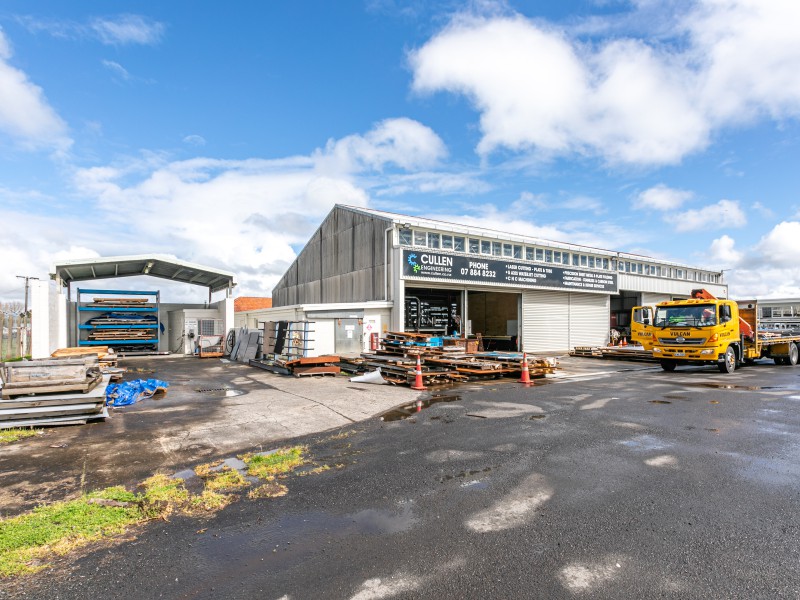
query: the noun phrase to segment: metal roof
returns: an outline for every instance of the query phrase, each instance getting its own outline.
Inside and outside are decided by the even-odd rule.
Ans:
[[[483,228],[478,226],[461,224],[421,217],[410,216],[381,210],[339,204],[340,208],[372,216],[398,224],[404,224],[425,229],[443,230],[464,235],[472,235],[478,237],[490,237],[506,241],[594,254],[636,261],[703,271],[716,274],[723,273],[718,269],[693,266],[688,264],[642,255],[566,242],[551,240],[519,234]]]
[[[146,255],[105,257],[90,259],[64,260],[51,266],[51,278],[61,281],[62,285],[67,286],[72,282],[133,276],[147,275],[179,282],[207,287],[212,292],[228,289],[236,285],[234,273],[182,261],[169,255]]]

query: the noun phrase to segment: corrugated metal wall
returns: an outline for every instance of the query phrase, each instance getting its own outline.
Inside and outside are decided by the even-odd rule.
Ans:
[[[285,306],[295,304],[350,302],[360,302],[384,299],[384,234],[391,221],[360,213],[337,206],[329,214],[273,290],[273,306]]]
[[[603,345],[607,342],[609,330],[610,296],[601,294],[588,294],[535,290],[522,292],[523,348],[526,352],[565,352],[577,346],[594,346]]]

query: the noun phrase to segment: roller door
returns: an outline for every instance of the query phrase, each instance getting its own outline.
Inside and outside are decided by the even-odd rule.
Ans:
[[[602,346],[607,343],[610,325],[610,296],[597,294],[570,293],[569,308],[570,317],[569,338],[569,350],[578,346]]]
[[[522,350],[533,353],[550,352],[563,352],[569,349],[569,293],[535,290],[522,292]]]

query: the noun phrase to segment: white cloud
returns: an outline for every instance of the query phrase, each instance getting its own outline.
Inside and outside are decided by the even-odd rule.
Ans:
[[[392,166],[391,177],[415,177],[414,168],[435,163],[445,153],[444,144],[430,129],[407,119],[380,122],[369,132],[332,141],[312,154],[275,160],[254,159],[235,161],[200,158],[175,162],[162,155],[152,154],[117,164],[78,169],[72,179],[79,194],[93,200],[97,218],[108,225],[102,236],[116,241],[116,248],[103,247],[103,254],[132,254],[148,252],[172,254],[189,261],[219,267],[237,273],[242,293],[267,296],[295,257],[294,248],[303,245],[335,203],[368,206],[374,173]],[[424,170],[423,179],[405,181],[415,190],[437,180],[435,174]],[[394,172],[397,166],[412,172]],[[98,248],[97,244],[83,243],[88,248]]]
[[[195,146],[203,146],[206,144],[206,140],[202,136],[195,134],[184,136],[183,141],[184,143]]]
[[[352,135],[336,141],[330,139],[325,149],[316,153],[321,169],[330,169],[334,171],[361,171],[367,169],[379,171],[392,164],[405,170],[414,170],[436,165],[447,153],[444,143],[431,129],[416,121],[406,118],[397,118],[383,120],[365,135]]]
[[[716,265],[723,267],[729,267],[738,263],[742,258],[742,253],[735,249],[735,240],[727,235],[724,235],[712,241],[710,248],[710,255],[706,260],[710,259],[709,264]]]
[[[727,236],[723,236],[713,241],[710,248],[711,258],[725,269],[731,297],[736,298],[765,298],[796,297],[800,296],[800,264],[797,258],[800,254],[800,221],[785,221],[777,225],[751,247],[741,251],[736,249],[734,240]]]
[[[42,149],[64,152],[69,148],[72,142],[67,134],[67,126],[47,101],[41,88],[30,81],[24,72],[10,65],[10,61],[12,54],[10,45],[3,31],[0,29],[0,131],[9,136],[22,147],[29,150]]]
[[[164,24],[138,15],[130,14],[125,14],[114,18],[97,18],[92,20],[89,25],[90,29],[101,42],[108,45],[123,45],[130,44],[153,45],[161,41],[165,31]]]
[[[668,211],[677,209],[693,197],[693,192],[671,188],[663,184],[659,184],[640,193],[635,197],[633,202],[634,208],[641,209],[651,209],[659,211]]]
[[[466,96],[480,113],[481,140],[477,149],[483,156],[499,148],[547,155],[584,154],[602,157],[611,164],[658,165],[679,163],[686,155],[706,148],[715,130],[757,117],[797,118],[800,114],[800,38],[793,29],[800,20],[800,3],[791,1],[733,0],[699,0],[684,5],[684,11],[655,26],[658,35],[646,39],[602,30],[595,19],[592,29],[606,35],[580,39],[580,27],[569,32],[516,15],[498,15],[495,7],[489,15],[459,14],[440,32],[408,56],[414,74],[413,89],[420,93],[448,92]],[[653,12],[651,2],[635,2],[633,15]]]
[[[746,216],[740,206],[738,201],[727,200],[723,199],[716,203],[699,209],[692,209],[681,213],[664,215],[664,220],[673,225],[676,231],[681,232],[712,230],[743,227],[747,222]]]
[[[131,75],[123,66],[118,63],[114,61],[108,60],[102,60],[102,64],[108,69],[117,75],[121,78],[126,81],[131,79]]]
[[[756,249],[762,257],[768,257],[771,264],[782,267],[800,267],[800,221],[786,221],[778,224],[756,244]]]

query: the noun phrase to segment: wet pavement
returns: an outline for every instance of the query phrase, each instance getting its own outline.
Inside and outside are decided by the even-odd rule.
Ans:
[[[398,402],[405,414],[394,421],[376,417],[329,432],[295,439],[308,445],[314,461],[333,468],[313,475],[284,479],[290,493],[281,498],[238,501],[210,519],[182,517],[145,526],[134,539],[59,563],[53,570],[5,586],[4,597],[23,598],[360,598],[800,598],[800,369],[765,364],[722,375],[716,369],[688,368],[667,374],[651,367],[608,374],[596,363],[581,375],[529,387],[490,381],[436,392],[444,401],[424,394],[418,411],[416,401]]]
[[[238,453],[264,450],[284,440],[346,426],[415,399],[419,395],[408,388],[351,383],[345,377],[299,378],[277,375],[246,365],[213,359],[158,357],[125,358],[120,365],[129,368],[124,380],[160,378],[170,384],[167,392],[129,406],[110,409],[111,418],[85,425],[45,429],[45,435],[0,447],[0,516],[8,516],[31,508],[42,502],[77,497],[80,493],[113,485],[134,485],[157,472],[174,473],[214,459],[233,457]]]

